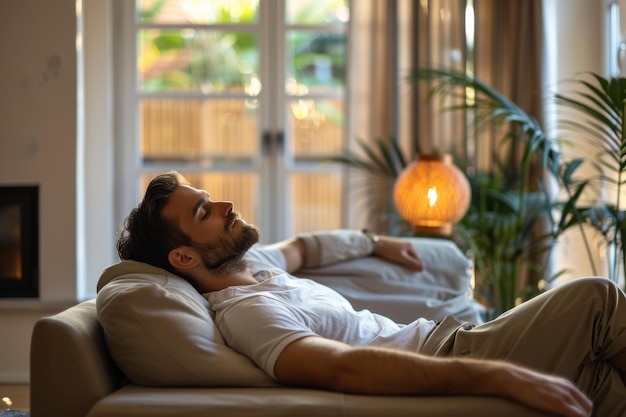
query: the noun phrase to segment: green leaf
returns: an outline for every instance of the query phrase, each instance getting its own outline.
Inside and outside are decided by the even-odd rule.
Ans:
[[[160,52],[164,52],[170,50],[176,50],[181,49],[184,45],[185,41],[183,37],[177,32],[164,32],[157,36],[153,40],[153,44]]]

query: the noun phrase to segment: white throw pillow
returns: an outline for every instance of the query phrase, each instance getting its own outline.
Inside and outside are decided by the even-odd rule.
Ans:
[[[104,270],[99,282],[96,304],[98,317],[103,327],[107,344],[113,359],[132,384],[148,386],[268,386],[275,385],[274,381],[248,359],[226,346],[213,320],[206,300],[185,280],[157,267],[134,261],[123,261]]]
[[[472,264],[453,241],[446,239],[418,237],[420,238],[405,238],[412,242],[425,266],[424,270],[419,272],[409,270],[399,265],[386,262],[377,257],[360,258],[319,268],[298,271],[299,276],[310,278],[334,289],[347,298],[356,309],[366,309],[386,316],[399,323],[408,323],[420,317],[441,321],[445,316],[452,315],[459,319],[475,323],[481,323],[481,306],[473,300],[471,292]]]

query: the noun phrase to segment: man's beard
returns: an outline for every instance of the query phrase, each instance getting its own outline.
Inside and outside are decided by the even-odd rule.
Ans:
[[[204,266],[208,269],[220,274],[225,274],[239,272],[246,269],[247,265],[243,257],[250,248],[260,240],[260,231],[255,225],[243,224],[241,233],[237,236],[219,237],[217,242],[205,244],[194,243],[193,246],[201,255]]]

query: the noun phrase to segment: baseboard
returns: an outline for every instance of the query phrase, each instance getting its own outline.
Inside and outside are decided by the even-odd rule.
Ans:
[[[6,373],[0,372],[0,384],[28,384],[30,381],[30,376],[28,372],[20,373]]]

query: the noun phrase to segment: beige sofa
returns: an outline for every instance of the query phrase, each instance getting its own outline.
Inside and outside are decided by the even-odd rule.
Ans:
[[[188,317],[208,309],[200,304],[197,312],[172,312],[172,307],[182,310],[202,301],[186,289],[181,281],[162,270],[134,263],[123,262],[107,269],[102,275],[98,300],[85,301],[56,315],[39,320],[34,327],[31,348],[31,417],[178,416],[182,417],[231,416],[395,416],[539,416],[543,414],[503,398],[462,396],[434,397],[362,396],[281,386],[268,379],[244,357],[227,357],[228,347],[215,345],[220,340],[198,341],[203,335],[194,332],[193,327],[211,316]],[[454,314],[466,319],[476,315],[478,311],[468,295],[469,263],[450,242],[414,239],[429,271],[413,277],[375,258],[341,264],[328,269],[307,272],[307,276],[333,286],[356,304],[366,304],[402,322],[404,316]],[[175,332],[182,328],[193,336],[187,340],[186,334]],[[146,317],[156,314],[159,318],[152,323]],[[170,316],[178,316],[178,322],[168,323]],[[148,334],[152,336],[147,345],[136,345],[144,342]],[[137,326],[133,324],[137,314],[141,316]],[[380,292],[381,284],[389,290]]]

